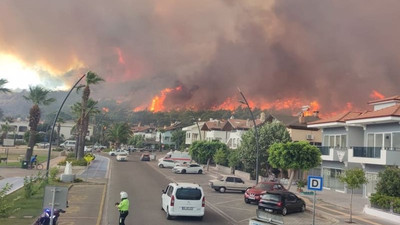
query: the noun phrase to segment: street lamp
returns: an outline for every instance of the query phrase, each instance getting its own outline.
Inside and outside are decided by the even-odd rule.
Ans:
[[[48,154],[46,170],[46,176],[47,178],[49,173],[50,159],[51,155],[52,139],[56,123],[61,110],[64,104],[72,91],[77,85],[86,75],[86,72],[75,84],[70,90],[64,99],[54,119],[51,132],[49,143],[49,147]]]
[[[258,184],[259,176],[259,148],[258,137],[258,133],[255,119],[252,111],[244,95],[240,89],[238,87],[238,90],[241,95],[243,99],[244,100],[239,100],[239,102],[246,105],[251,115],[253,121],[255,133],[256,145],[256,169],[255,167],[256,173],[256,185]]]

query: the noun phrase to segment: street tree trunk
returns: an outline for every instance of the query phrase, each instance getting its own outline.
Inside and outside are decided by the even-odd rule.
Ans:
[[[288,184],[287,190],[290,191],[290,190],[292,183],[294,175],[295,170],[291,169],[290,170],[289,169],[290,173]]]

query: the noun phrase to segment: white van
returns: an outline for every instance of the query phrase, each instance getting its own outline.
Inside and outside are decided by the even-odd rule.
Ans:
[[[159,159],[159,162],[163,161],[165,159],[172,160],[176,162],[183,163],[190,163],[191,161],[192,160],[190,155],[189,152],[183,152],[175,150],[176,151],[171,151],[169,152],[163,157]]]
[[[76,144],[76,141],[74,140],[68,140],[64,142],[65,143],[60,144],[60,147],[67,149],[74,149]]]
[[[172,218],[172,216],[190,216],[197,217],[202,221],[205,211],[205,198],[204,193],[202,188],[199,184],[191,183],[170,183],[165,190],[162,191],[162,208],[166,213],[166,217],[168,220]]]

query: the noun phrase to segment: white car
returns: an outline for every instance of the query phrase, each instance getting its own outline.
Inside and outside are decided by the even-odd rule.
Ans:
[[[176,166],[171,170],[175,173],[179,173],[183,174],[188,173],[193,173],[202,174],[203,172],[203,167],[198,164],[189,164],[186,166],[184,165]]]
[[[125,150],[117,149],[119,150],[113,150],[108,153],[110,156],[115,156],[121,154],[129,154],[129,152]]]
[[[172,160],[167,159],[163,159],[159,161],[158,166],[161,168],[174,168],[176,166],[180,165],[180,164]]]
[[[119,154],[116,156],[116,160],[119,161],[127,161],[128,158],[128,154],[126,153],[121,153],[122,154]]]
[[[196,217],[202,220],[205,212],[205,198],[204,193],[202,188],[199,184],[191,183],[170,183],[165,190],[162,191],[161,201],[162,206],[162,210],[166,211],[166,217],[168,220],[172,219],[172,216],[191,216]]]

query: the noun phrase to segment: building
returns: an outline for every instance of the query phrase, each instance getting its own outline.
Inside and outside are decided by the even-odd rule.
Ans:
[[[164,128],[158,128],[156,133],[156,137],[155,141],[159,143],[163,146],[167,146],[165,145],[172,146],[170,145],[175,146],[172,148],[176,149],[175,143],[176,142],[172,141],[172,133],[177,130],[182,128],[181,127],[180,122],[177,122],[173,123],[169,126],[164,126]]]
[[[333,189],[338,191],[347,192],[345,185],[339,181],[339,177],[346,169],[355,168],[361,168],[365,171],[368,183],[355,192],[361,193],[365,196],[368,196],[375,192],[375,188],[378,180],[378,173],[384,169],[387,165],[400,165],[400,96],[394,96],[392,97],[368,102],[374,109],[362,112],[346,112],[327,119],[323,119],[310,123],[308,127],[322,129],[322,144],[321,148],[322,160],[320,171],[324,179],[324,188]]]
[[[194,142],[197,141],[204,140],[205,135],[205,131],[202,131],[201,128],[204,124],[206,122],[196,122],[195,124],[190,126],[184,127],[182,129],[186,134],[185,143],[186,145],[190,145]]]

